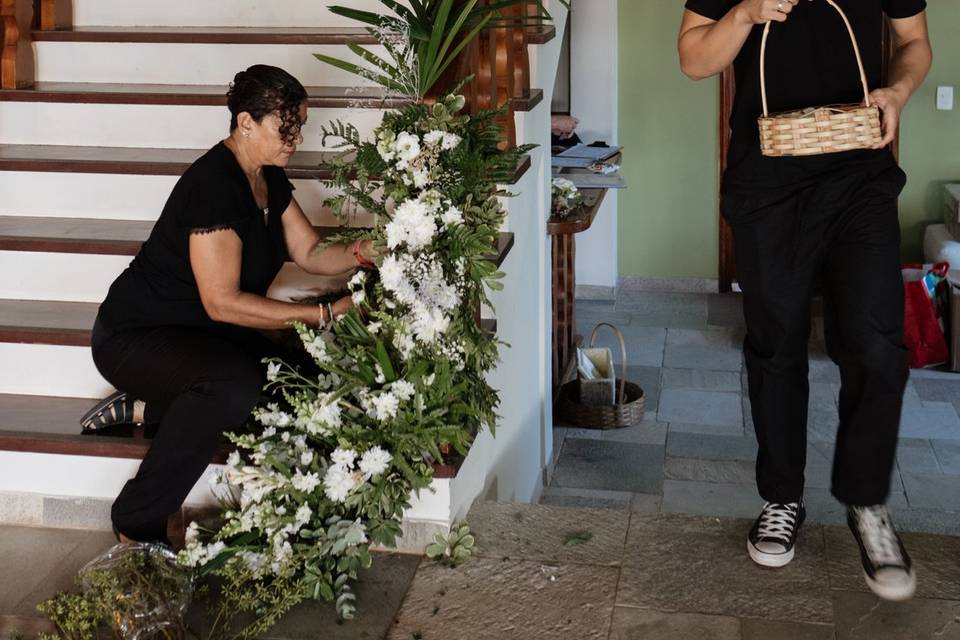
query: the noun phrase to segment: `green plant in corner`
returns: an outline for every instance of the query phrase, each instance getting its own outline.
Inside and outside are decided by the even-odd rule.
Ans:
[[[426,554],[429,558],[451,567],[455,567],[471,558],[475,549],[475,539],[466,523],[460,522],[454,524],[447,536],[437,533],[434,542],[427,546]]]
[[[534,4],[527,0],[495,0],[484,4],[477,0],[410,0],[409,8],[394,0],[379,0],[393,15],[387,15],[340,6],[329,7],[332,12],[367,25],[367,29],[387,51],[388,57],[384,58],[357,44],[348,44],[349,49],[366,64],[361,64],[322,54],[314,54],[317,59],[358,76],[375,82],[391,92],[421,101],[431,91],[454,60],[483,30],[509,22],[520,25],[552,19],[542,0],[534,0],[537,10],[534,16],[504,18],[502,10],[521,4]],[[563,5],[569,7],[568,0],[560,0]]]

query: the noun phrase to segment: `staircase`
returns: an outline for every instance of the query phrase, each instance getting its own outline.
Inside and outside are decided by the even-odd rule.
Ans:
[[[99,304],[113,279],[125,268],[151,229],[180,173],[227,132],[226,86],[236,72],[258,62],[284,67],[308,87],[310,114],[302,145],[287,169],[302,207],[324,234],[336,221],[320,204],[326,196],[320,164],[329,153],[322,146],[318,126],[332,119],[349,120],[367,137],[395,101],[384,101],[380,90],[314,59],[317,52],[349,57],[346,43],[371,44],[371,37],[327,10],[332,0],[175,0],[160,3],[109,0],[39,0],[37,16],[30,16],[31,0],[3,0],[5,33],[0,97],[0,299],[0,523],[109,529],[107,505],[135,470],[149,443],[140,433],[105,436],[80,436],[77,417],[112,388],[97,373],[89,352],[90,329]],[[405,520],[404,547],[419,551],[428,538],[465,514],[475,497],[527,501],[536,499],[552,452],[549,382],[549,250],[543,228],[549,211],[549,102],[559,51],[554,25],[524,29],[529,55],[509,58],[534,88],[512,90],[516,141],[541,145],[519,164],[509,189],[521,195],[506,201],[509,217],[494,253],[508,275],[505,289],[493,298],[501,317],[486,309],[484,325],[513,347],[502,349],[502,363],[490,382],[503,393],[497,439],[483,434],[459,469],[439,468],[432,492],[417,497]],[[187,505],[211,505],[205,477],[188,497]],[[376,0],[349,0],[349,5],[379,11]],[[560,26],[567,14],[555,0],[550,8]]]

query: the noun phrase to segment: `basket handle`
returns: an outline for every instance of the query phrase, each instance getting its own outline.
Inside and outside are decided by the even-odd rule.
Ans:
[[[614,333],[619,341],[621,353],[621,374],[619,382],[619,399],[618,404],[623,404],[625,399],[625,388],[627,363],[625,341],[622,333],[615,325],[605,322],[599,322],[594,328],[590,337],[590,347],[594,346],[599,329],[603,326],[609,327]]]
[[[854,31],[847,16],[834,0],[826,0],[840,15],[844,22],[851,39],[859,70],[864,96],[865,106],[871,107],[867,80],[860,50]],[[760,73],[762,102],[764,118],[769,116],[765,74],[765,56],[768,37],[772,25],[772,21],[765,24],[762,39],[760,57]]]

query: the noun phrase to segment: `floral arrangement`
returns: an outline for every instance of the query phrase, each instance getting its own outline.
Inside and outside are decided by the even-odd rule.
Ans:
[[[566,178],[558,177],[553,179],[552,184],[552,205],[551,209],[554,216],[561,218],[565,218],[576,211],[583,205],[583,196],[573,182]]]
[[[372,141],[362,141],[353,126],[333,122],[323,133],[351,154],[334,163],[332,184],[340,193],[328,203],[344,221],[358,206],[377,215],[374,229],[346,229],[330,243],[361,237],[372,237],[383,252],[378,273],[359,271],[348,283],[357,308],[339,319],[328,333],[297,325],[298,336],[317,369],[311,374],[279,360],[268,363],[268,388],[279,399],[255,412],[261,431],[228,436],[245,455],[234,452],[216,481],[216,491],[227,503],[224,526],[213,533],[191,523],[180,562],[253,589],[282,585],[300,597],[334,601],[341,617],[351,618],[356,606],[349,582],[371,563],[370,544],[394,546],[411,493],[429,487],[434,465],[465,454],[477,432],[495,427],[499,396],[485,378],[498,359],[498,341],[479,327],[477,310],[489,302],[487,291],[501,286],[491,254],[505,214],[496,185],[513,171],[524,148],[501,152],[495,112],[463,116],[464,98],[451,95],[435,105],[416,104],[386,114]],[[232,600],[246,590],[225,594],[224,607],[239,609]],[[262,615],[257,631],[283,611]],[[299,600],[285,599],[285,608]]]

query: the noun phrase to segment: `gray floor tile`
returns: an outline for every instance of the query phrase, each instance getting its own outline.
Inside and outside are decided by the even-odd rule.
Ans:
[[[741,640],[740,621],[733,617],[685,613],[666,613],[630,607],[617,606],[614,611],[610,640]]]
[[[743,424],[741,397],[736,393],[679,388],[662,389],[658,414],[658,421],[670,423],[721,425],[738,427]]]
[[[707,298],[707,307],[708,313],[707,317],[708,325],[739,328],[745,328],[742,297],[738,294],[709,294]]]
[[[559,487],[624,491],[639,493],[660,493],[663,471],[664,447],[659,446],[567,438],[554,475],[553,485]]]
[[[628,366],[626,376],[628,380],[640,386],[644,392],[645,411],[654,414],[657,410],[660,392],[661,369],[658,367]],[[616,373],[617,378],[621,375],[619,369]]]
[[[937,509],[947,511],[960,512],[960,476],[939,475],[925,475],[906,473],[902,476],[908,500],[911,506],[917,508]]]
[[[960,374],[947,370],[944,366],[920,369],[910,369],[910,375],[911,379],[922,379],[945,380],[955,382]]]
[[[422,563],[388,636],[387,640],[410,640],[414,638],[453,640],[535,640],[568,638],[580,640],[604,640],[608,637],[619,573],[618,568],[572,563],[553,566],[542,562],[506,561],[499,558],[479,557],[453,570],[435,563]]]
[[[906,532],[901,530],[901,537],[911,557],[918,578],[916,597],[960,600],[960,538],[948,536]],[[851,532],[845,527],[826,527],[824,532],[831,588],[839,590],[869,592],[864,580],[859,550]]]
[[[896,510],[895,517],[898,529],[902,531],[918,532],[951,536],[960,536],[960,513],[929,509],[903,508]]]
[[[816,382],[839,384],[840,380],[839,369],[836,364],[829,360],[811,359],[809,363],[809,381]]]
[[[669,428],[670,432],[679,433],[685,433],[734,437],[742,437],[744,434],[744,426],[731,424],[722,425],[689,424],[685,423],[671,422]]]
[[[720,461],[673,457],[667,456],[664,466],[665,479],[674,480],[713,483],[755,484],[755,463],[747,461]]]
[[[707,308],[706,297],[702,294],[637,292],[621,292],[616,304],[616,312],[628,314],[632,325],[645,326],[697,329],[705,329],[707,324]]]
[[[837,640],[960,640],[960,602],[916,599],[903,603],[883,602],[871,594],[838,591],[833,593]]]
[[[898,443],[897,452],[897,463],[901,473],[938,474],[942,471],[929,440],[919,439],[901,438]]]
[[[734,371],[716,371],[696,369],[674,369],[666,368],[662,370],[661,384],[663,388],[680,388],[741,393],[742,388],[740,372]]]
[[[629,492],[597,490],[575,489],[551,486],[545,488],[540,501],[541,504],[563,507],[620,509],[625,510],[629,509],[633,494]]]
[[[931,444],[940,466],[942,472],[946,474],[955,475],[960,475],[960,442],[944,440],[932,440]]]
[[[585,427],[581,428],[568,427],[565,436],[574,438],[606,441],[611,442],[624,442],[637,444],[656,445],[663,446],[666,440],[668,428],[666,424],[656,422],[656,414],[645,414],[644,419],[639,425],[609,429],[589,428]]]
[[[731,329],[714,329],[703,331],[670,328],[667,335],[664,367],[677,368],[719,370],[739,372],[742,367],[741,335],[738,331]]]
[[[952,379],[915,377],[912,376],[912,382],[920,398],[925,401],[952,402],[960,402],[960,374],[953,374]]]
[[[661,512],[667,513],[746,518],[755,518],[763,505],[763,501],[759,496],[754,484],[728,484],[709,482],[678,481],[664,479]]]
[[[742,640],[834,640],[834,626],[819,624],[802,624],[787,622],[780,622],[752,619],[741,619],[742,629]]]
[[[618,596],[618,604],[658,610],[701,613],[807,623],[832,623],[832,612],[824,554],[822,533],[818,527],[806,527],[800,532],[797,557],[790,565],[776,571],[759,567],[750,560],[745,548],[745,539],[752,521],[725,518],[682,516],[668,514],[644,515],[635,514],[632,518]]]
[[[900,437],[951,440],[960,441],[960,418],[953,404],[944,402],[930,402],[924,401],[920,407],[904,405],[902,414],[900,430]]]
[[[647,494],[635,493],[632,497],[630,505],[631,512],[638,513],[656,513],[660,511],[662,496],[658,494]]]
[[[579,562],[602,565],[619,565],[622,559],[630,514],[625,510],[570,508],[484,501],[476,501],[468,514],[467,520],[475,537],[479,554],[486,557],[537,560],[548,562]],[[582,533],[590,534],[582,544],[569,544],[570,537]]]
[[[684,458],[696,458],[708,460],[741,460],[752,461],[756,459],[757,449],[756,439],[749,435],[742,437],[714,436],[670,431],[668,436],[666,449],[667,455]]]
[[[813,523],[841,526],[846,526],[846,505],[842,504],[832,495],[828,489],[808,487],[804,489],[804,499],[808,520]],[[905,495],[901,492],[890,492],[887,502],[893,512],[893,516],[899,523],[899,514],[909,510]]]

